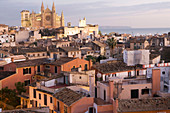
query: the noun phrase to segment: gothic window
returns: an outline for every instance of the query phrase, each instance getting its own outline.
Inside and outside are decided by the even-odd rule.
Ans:
[[[49,21],[50,21],[50,16],[46,16],[46,20]]]

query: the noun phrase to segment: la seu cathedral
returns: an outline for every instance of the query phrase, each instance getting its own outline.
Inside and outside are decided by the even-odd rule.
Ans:
[[[53,1],[52,10],[52,11],[47,7],[45,10],[44,5],[42,1],[41,9],[41,13],[38,14],[33,11],[32,12],[31,14],[28,10],[25,10],[21,11],[21,23],[22,27],[26,27],[39,28],[57,28],[66,26],[64,24],[64,16],[63,11],[60,16],[56,13],[56,11],[55,6]]]

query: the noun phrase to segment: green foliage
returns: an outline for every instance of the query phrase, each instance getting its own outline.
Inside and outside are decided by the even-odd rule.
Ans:
[[[96,61],[96,57],[90,56],[92,55],[87,55],[89,56],[86,56],[85,60],[90,61],[90,58],[94,64]]]
[[[18,82],[16,83],[15,84],[16,90],[18,94],[21,94],[22,92],[26,92],[25,85],[24,83]]]
[[[101,36],[102,36],[102,31],[101,33],[100,29],[98,34]]]
[[[107,39],[106,43],[107,43],[110,49],[111,55],[112,58],[113,56],[113,50],[117,44],[117,42],[113,37],[108,39]]]
[[[101,62],[99,61],[107,58],[105,56],[101,56],[101,55],[98,57],[94,57],[90,55],[86,56],[85,60],[90,61],[90,58],[94,64],[97,62]]]
[[[11,105],[15,107],[16,106],[20,104],[20,99],[21,98],[17,97],[17,94],[15,90],[8,89],[8,87],[1,89],[0,92],[0,100],[5,103]]]
[[[96,61],[99,62],[100,62],[100,60],[106,59],[106,57],[101,55],[98,57],[97,57]]]

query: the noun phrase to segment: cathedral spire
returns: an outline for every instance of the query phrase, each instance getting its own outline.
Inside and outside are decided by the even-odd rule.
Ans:
[[[61,17],[61,25],[62,27],[65,26],[64,21],[64,15],[62,10]]]
[[[64,15],[62,10],[61,17],[63,19],[64,19]]]
[[[44,9],[44,5],[42,0],[41,10],[43,7]]]
[[[55,5],[53,1],[52,10],[54,12],[56,12]]]
[[[42,1],[41,9],[41,13],[44,13],[44,5]]]

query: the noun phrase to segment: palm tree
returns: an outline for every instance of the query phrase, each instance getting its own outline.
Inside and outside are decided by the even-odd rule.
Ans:
[[[106,43],[107,43],[110,49],[110,56],[113,57],[113,51],[115,47],[117,44],[116,40],[112,37],[112,38],[107,39]]]

